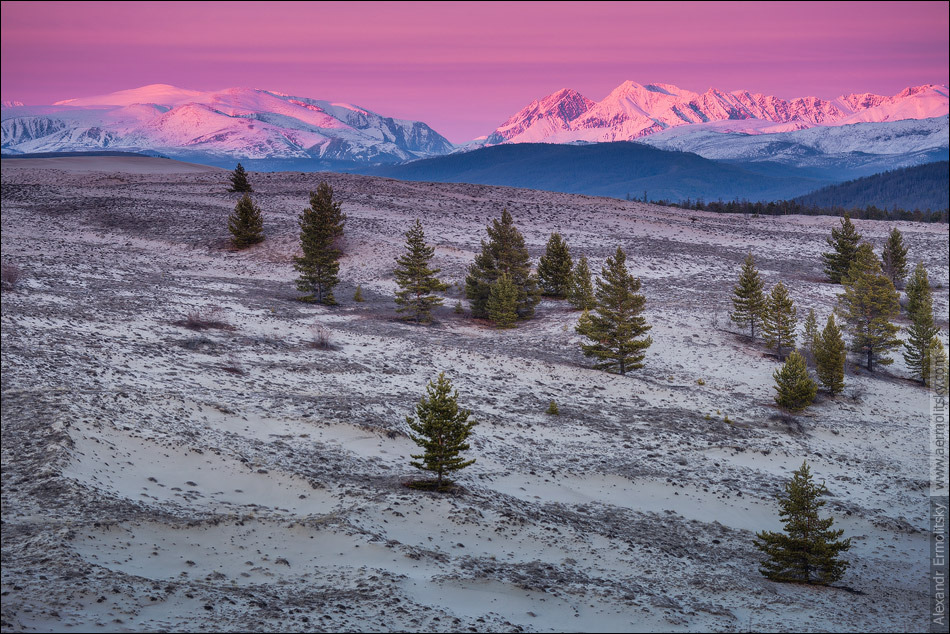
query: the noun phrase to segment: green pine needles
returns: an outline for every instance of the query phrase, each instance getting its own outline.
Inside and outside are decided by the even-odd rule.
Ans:
[[[248,180],[246,171],[239,162],[230,176],[231,186],[227,191],[231,192],[251,193],[253,190]]]
[[[762,329],[765,341],[768,346],[775,348],[779,359],[784,359],[784,350],[794,348],[796,340],[797,310],[783,282],[778,282],[773,288],[767,300],[763,317]]]
[[[645,334],[651,329],[642,314],[645,304],[645,297],[639,293],[641,286],[640,280],[631,275],[625,266],[626,256],[623,250],[618,246],[614,257],[608,257],[596,284],[596,306],[592,312],[584,312],[576,327],[576,331],[591,342],[581,346],[585,356],[596,358],[595,367],[624,375],[627,370],[642,368],[646,350],[653,340]]]
[[[830,394],[836,395],[842,392],[844,388],[844,373],[846,358],[846,346],[841,331],[835,322],[834,315],[830,315],[824,328],[815,340],[813,351],[816,367],[816,372],[820,383]]]
[[[911,319],[911,324],[907,329],[907,339],[904,343],[903,357],[908,368],[916,379],[926,383],[930,373],[928,352],[932,341],[939,331],[935,324],[932,293],[927,272],[922,263],[918,263],[906,287],[908,313]]]
[[[596,305],[596,299],[591,275],[588,262],[586,256],[581,256],[575,265],[572,271],[568,293],[568,300],[575,308],[585,311],[593,310]]]
[[[568,246],[559,233],[552,233],[546,246],[545,255],[540,258],[538,266],[538,279],[542,290],[545,296],[564,300],[569,294],[572,278],[573,261]]]
[[[264,241],[262,213],[260,209],[252,200],[249,194],[245,193],[237,204],[234,211],[228,218],[228,229],[232,236],[232,245],[238,249],[242,249]]]
[[[427,385],[426,394],[416,406],[416,417],[407,416],[407,423],[411,429],[410,438],[425,451],[413,456],[412,466],[436,474],[436,480],[412,483],[415,488],[433,488],[439,491],[445,490],[452,483],[447,476],[474,463],[474,459],[465,459],[459,454],[471,448],[466,442],[477,422],[469,419],[472,412],[458,407],[458,391],[453,391],[452,384],[442,372],[438,378]]]
[[[417,219],[414,225],[406,233],[405,253],[397,259],[394,274],[399,290],[396,294],[395,301],[398,306],[397,312],[403,314],[404,318],[419,323],[430,323],[433,308],[443,305],[443,299],[433,293],[445,291],[450,285],[441,282],[437,276],[440,270],[430,266],[435,249],[426,244],[422,223]]]
[[[785,487],[784,495],[779,497],[780,516],[784,525],[784,532],[764,531],[757,533],[754,546],[768,557],[760,567],[760,573],[772,581],[820,585],[829,585],[841,579],[850,564],[840,558],[841,553],[848,551],[851,546],[851,539],[841,539],[844,530],[832,530],[833,518],[820,518],[819,511],[826,502],[820,498],[828,492],[824,484],[815,484],[806,461],[794,474]]]
[[[847,275],[852,264],[856,258],[858,247],[862,239],[851,220],[849,215],[845,214],[840,223],[840,227],[832,229],[831,236],[825,240],[833,250],[821,255],[825,266],[825,272],[830,282],[837,284],[842,283],[843,278]]]
[[[302,256],[294,257],[294,268],[300,274],[296,283],[297,289],[305,295],[299,299],[331,306],[336,304],[332,289],[338,284],[339,260],[342,255],[337,243],[342,237],[346,216],[342,213],[340,203],[333,201],[333,189],[325,182],[321,182],[317,191],[310,193],[310,206],[303,211],[299,219]]]
[[[809,375],[806,362],[803,356],[794,350],[787,358],[783,366],[772,374],[776,384],[774,388],[777,392],[775,400],[780,407],[792,412],[802,411],[813,402],[817,393],[817,385]]]
[[[755,267],[751,253],[746,256],[738,282],[733,291],[733,310],[730,314],[731,320],[741,328],[749,328],[750,337],[754,342],[757,326],[761,327],[766,306],[766,300],[763,290],[764,285],[758,272]]]

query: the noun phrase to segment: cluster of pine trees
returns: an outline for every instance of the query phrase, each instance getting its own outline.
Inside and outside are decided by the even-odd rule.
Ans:
[[[804,215],[815,216],[840,216],[848,215],[852,218],[874,220],[896,220],[947,224],[950,214],[946,208],[923,211],[919,209],[912,210],[895,208],[888,210],[872,205],[862,207],[822,206],[802,202],[795,200],[784,200],[764,202],[760,201],[754,202],[744,200],[707,202],[687,199],[678,203],[660,200],[651,203],[677,208],[718,213],[743,214],[758,216]]]
[[[801,350],[796,349],[797,331],[797,310],[787,288],[779,281],[767,295],[751,254],[747,256],[733,292],[731,320],[747,332],[752,340],[759,334],[785,364],[774,373],[777,404],[791,411],[801,411],[815,399],[819,384],[833,396],[844,389],[845,363],[848,350],[855,354],[869,372],[893,363],[890,354],[903,344],[905,362],[916,379],[929,385],[933,363],[946,365],[946,355],[934,321],[932,293],[925,268],[919,262],[907,285],[907,314],[911,321],[905,342],[898,338],[900,328],[893,322],[900,314],[899,291],[907,275],[907,250],[899,229],[892,229],[879,259],[870,243],[865,243],[847,214],[826,240],[832,249],[822,255],[824,269],[829,281],[842,287],[837,306],[820,332],[816,314],[811,309],[804,323],[804,341]],[[817,382],[810,376],[809,365],[815,368]],[[848,334],[850,343],[846,346],[843,334]]]

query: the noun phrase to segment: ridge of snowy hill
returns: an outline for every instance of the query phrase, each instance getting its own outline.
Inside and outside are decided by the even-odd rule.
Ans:
[[[950,112],[947,86],[932,84],[907,88],[895,95],[851,94],[831,100],[809,97],[788,100],[747,91],[725,92],[712,88],[701,94],[682,89],[670,84],[640,84],[627,80],[599,102],[593,102],[572,89],[563,89],[531,104],[505,122],[486,138],[485,144],[533,142],[565,143],[572,142],[607,142],[639,139],[674,128],[730,121],[730,131],[757,134],[788,132],[820,126],[840,126],[863,122],[883,123],[911,119],[927,119],[944,116]]]
[[[105,95],[65,100],[49,106],[16,106],[3,108],[0,135],[3,151],[13,153],[97,150],[151,150],[177,157],[285,158],[367,162],[396,162],[446,154],[455,146],[423,122],[390,118],[348,103],[324,101],[258,89],[236,88],[206,92],[187,90],[161,83]]]

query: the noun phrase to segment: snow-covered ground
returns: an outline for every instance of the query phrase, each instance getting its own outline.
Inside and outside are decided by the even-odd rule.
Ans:
[[[5,631],[247,630],[264,631],[432,630],[443,631],[921,630],[926,626],[927,592],[928,398],[923,388],[907,379],[902,360],[874,375],[849,366],[845,393],[789,418],[773,406],[772,374],[778,361],[728,325],[729,293],[749,250],[769,284],[786,282],[802,316],[813,307],[821,324],[834,306],[836,288],[823,282],[819,258],[835,218],[725,216],[601,198],[459,184],[406,183],[360,176],[278,173],[250,175],[265,216],[266,242],[243,253],[228,250],[226,222],[237,196],[226,193],[228,172],[152,159],[89,158],[3,161],[2,258],[24,269],[25,280],[2,300],[2,624]],[[507,206],[537,259],[552,231],[561,231],[575,255],[587,254],[595,273],[619,243],[642,282],[653,339],[645,368],[623,377],[592,370],[573,329],[579,315],[562,302],[544,300],[534,320],[501,332],[453,311],[462,294],[453,286],[433,326],[419,327],[395,319],[392,269],[412,220],[421,219],[447,282],[461,283],[489,223]],[[774,584],[758,575],[754,531],[780,528],[775,495],[804,458],[831,492],[826,509],[853,540],[850,571],[834,589]],[[445,371],[476,418],[471,467],[459,473],[457,493],[440,495],[403,487],[413,476],[405,418],[438,372]],[[297,245],[297,216],[321,178],[329,179],[348,216],[337,308],[296,302],[292,259]],[[945,337],[948,321],[947,225],[899,223],[913,262],[923,260],[935,285],[937,314]],[[195,332],[176,324],[190,310],[215,307],[234,329]],[[893,223],[857,221],[858,230],[880,248]],[[331,350],[311,346],[317,324],[329,329]],[[557,418],[544,413],[552,398],[561,408]],[[358,283],[367,302],[351,301]]]

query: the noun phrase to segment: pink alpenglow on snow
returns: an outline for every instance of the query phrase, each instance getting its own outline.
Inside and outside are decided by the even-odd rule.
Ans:
[[[892,95],[909,85],[948,84],[948,2],[833,2],[806,4],[789,2],[567,3],[380,2],[376,3],[214,2],[3,2],[2,7],[2,100],[32,105],[52,103],[83,95],[108,94],[132,86],[161,83],[212,91],[224,86],[252,86],[351,103],[398,118],[422,120],[457,144],[483,134],[533,98],[569,85],[583,95],[606,95],[620,78],[660,79],[698,92],[713,84],[730,94],[739,87],[789,100],[808,94],[832,101],[836,95],[862,91]]]

